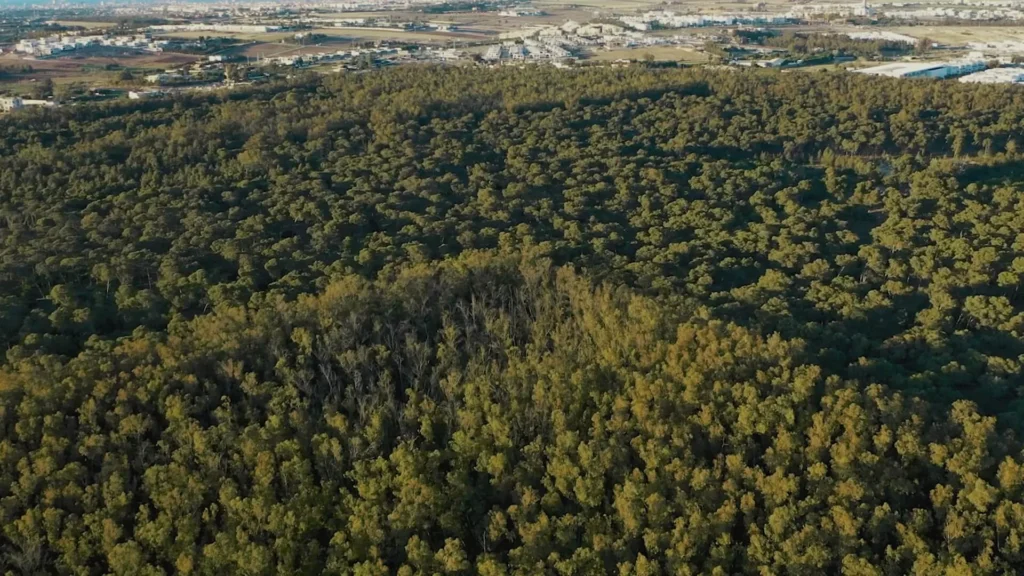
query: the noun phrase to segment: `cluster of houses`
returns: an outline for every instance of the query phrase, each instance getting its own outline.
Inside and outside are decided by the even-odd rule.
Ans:
[[[566,41],[550,37],[537,39],[527,38],[521,44],[509,41],[488,47],[482,58],[487,62],[538,60],[560,60],[572,57],[572,52],[565,47]]]
[[[671,11],[659,10],[650,11],[638,16],[626,16],[619,18],[625,25],[634,30],[645,31],[657,28],[676,28],[718,26],[750,25],[754,26],[773,25],[782,25],[793,21],[789,15],[761,13],[724,14],[678,14]]]
[[[16,43],[13,48],[15,52],[33,56],[50,56],[94,46],[102,46],[117,47],[152,52],[162,52],[168,41],[154,40],[145,36],[116,36],[96,35],[86,36],[64,35],[54,35],[49,37],[34,39],[23,39]]]
[[[828,16],[853,17],[869,17],[875,14],[875,9],[868,4],[867,0],[858,3],[844,4],[809,4],[794,6],[790,10],[787,16],[795,20],[813,20]]]
[[[1010,20],[1024,20],[1024,13],[1017,4],[1005,2],[961,2],[957,5],[935,6],[921,6],[914,4],[894,3],[875,8],[865,0],[860,3],[846,4],[810,4],[795,6],[788,12],[788,17],[801,20],[827,16],[856,17],[884,17],[892,19],[915,20],[927,20],[946,19],[972,21]]]
[[[624,38],[638,39],[644,37],[640,33],[631,31],[620,25],[612,23],[594,23],[582,24],[570,20],[559,26],[547,25],[534,26],[503,33],[499,36],[504,40],[515,39],[538,38],[557,41],[559,45],[570,48],[611,43]]]
[[[960,6],[942,6],[902,10],[884,10],[884,15],[889,18],[897,19],[918,20],[950,19],[972,21],[1011,20],[1024,20],[1024,11],[1017,8],[972,8]]]
[[[276,65],[285,66],[294,66],[320,64],[342,61],[368,55],[376,59],[390,56],[395,57],[408,56],[408,50],[389,47],[375,47],[346,50],[340,50],[333,52],[323,52],[272,57],[259,59],[256,64],[260,66]]]
[[[947,19],[968,20],[1024,20],[1024,11],[1017,7],[981,6],[970,7],[966,6],[908,7],[904,9],[894,9],[894,5],[872,7],[864,0],[860,3],[840,4],[806,4],[792,7],[787,13],[748,13],[680,14],[665,10],[650,11],[636,16],[624,16],[619,19],[631,29],[645,31],[657,28],[677,28],[715,26],[736,26],[740,25],[761,26],[804,22],[833,16],[848,17],[872,17],[883,16],[896,19],[921,20]]]
[[[573,21],[568,21],[559,26],[534,26],[502,34],[502,40],[520,40],[519,47],[504,44],[490,47],[483,59],[492,61],[541,59],[558,60],[566,58],[585,49],[610,49],[666,45],[678,45],[690,42],[693,38],[647,35],[615,23],[601,22],[582,24]]]

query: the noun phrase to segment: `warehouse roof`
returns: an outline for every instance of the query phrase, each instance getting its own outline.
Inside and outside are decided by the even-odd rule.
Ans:
[[[959,81],[965,83],[1018,83],[1024,81],[1024,69],[1018,68],[993,68],[961,77]]]
[[[856,70],[856,72],[867,74],[883,76],[900,77],[916,72],[921,72],[945,67],[948,64],[944,62],[902,62],[877,66]]]

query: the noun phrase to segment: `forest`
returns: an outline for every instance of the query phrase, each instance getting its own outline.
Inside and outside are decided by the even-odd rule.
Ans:
[[[839,34],[784,32],[765,29],[734,29],[731,34],[741,45],[759,45],[785,49],[795,55],[822,54],[830,54],[862,57],[868,59],[882,59],[905,55],[912,52],[915,47],[906,43],[886,40],[855,39]]]
[[[1024,293],[1024,93],[1013,87],[865,77],[846,73],[715,69],[401,67],[383,71],[294,78],[254,89],[25,111],[0,117],[0,431],[0,573],[79,575],[245,574],[348,575],[936,575],[1018,574],[1024,563]]]

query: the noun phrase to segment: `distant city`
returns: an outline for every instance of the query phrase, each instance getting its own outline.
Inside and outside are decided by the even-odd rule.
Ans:
[[[906,79],[959,79],[963,82],[1014,84],[1024,81],[1017,65],[1024,60],[1024,6],[1017,2],[885,3],[753,4],[744,9],[720,10],[714,5],[655,3],[628,10],[602,4],[590,6],[449,0],[370,0],[351,2],[180,2],[6,3],[0,11],[0,93],[5,94],[2,112],[30,106],[54,106],[115,97],[144,98],[182,91],[233,89],[297,73],[341,73],[408,64],[495,66],[550,65],[558,67],[652,65],[831,70]]]

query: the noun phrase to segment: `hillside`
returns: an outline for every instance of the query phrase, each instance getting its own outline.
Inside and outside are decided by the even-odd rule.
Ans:
[[[27,112],[0,118],[0,431],[0,557],[11,574],[823,574],[1008,574],[1024,563],[1024,455],[1016,435],[1023,429],[1024,278],[1024,92],[1005,87],[875,79],[835,73],[794,74],[721,70],[405,68],[365,74],[302,78],[249,92]]]

